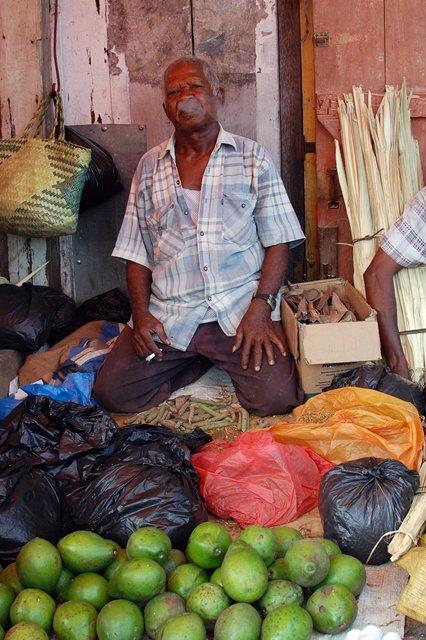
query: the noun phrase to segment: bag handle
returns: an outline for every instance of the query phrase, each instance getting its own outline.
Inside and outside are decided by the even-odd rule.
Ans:
[[[32,137],[37,137],[40,135],[43,123],[48,111],[51,100],[53,99],[54,103],[54,117],[52,126],[50,132],[46,138],[50,140],[54,139],[63,140],[65,139],[65,133],[64,118],[62,100],[60,94],[54,91],[53,91],[47,95],[39,105],[38,108],[22,134],[22,138],[26,139],[30,137],[30,132],[34,127],[34,132]]]

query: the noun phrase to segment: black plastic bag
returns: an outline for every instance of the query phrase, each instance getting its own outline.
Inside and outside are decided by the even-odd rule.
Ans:
[[[366,563],[373,549],[384,534],[397,530],[409,509],[419,485],[419,474],[410,470],[399,461],[369,457],[338,465],[324,475],[320,486],[318,504],[324,531],[324,537],[335,541],[344,553],[351,555]],[[385,537],[379,544],[369,560],[369,564],[383,564],[390,559],[386,548],[391,538]]]
[[[86,176],[80,204],[80,212],[97,205],[103,202],[119,191],[123,189],[119,172],[110,153],[100,145],[70,127],[65,127],[65,140],[74,144],[91,150],[91,159]]]
[[[36,351],[47,342],[53,342],[72,332],[75,327],[76,305],[68,296],[52,288],[26,283],[20,287],[8,284],[0,285],[0,349],[14,349],[23,353],[30,353]]]
[[[8,468],[2,470],[0,477],[0,560],[4,565],[14,561],[18,552],[24,544],[33,538],[38,536],[49,540],[55,544],[61,535],[61,508],[59,492],[55,480],[52,475],[40,469],[29,467],[27,460],[23,456]]]
[[[120,429],[109,416],[99,409],[68,403],[61,403],[46,397],[36,396],[27,398],[0,423],[0,479],[7,474],[9,469],[17,465],[23,466],[28,474],[32,470],[55,479],[60,497],[62,509],[61,535],[75,529],[84,528],[90,529],[124,544],[130,534],[138,527],[148,523],[166,529],[176,545],[183,546],[191,530],[207,517],[198,488],[198,477],[190,462],[190,455],[200,446],[212,439],[199,429],[188,435],[182,435],[165,428],[145,425]],[[36,529],[46,518],[50,518],[51,509],[45,508],[42,492],[38,497],[38,515],[30,536],[46,537],[44,528]],[[26,542],[21,534],[14,542],[7,540],[7,548],[17,550]],[[19,524],[10,520],[9,529],[19,531]],[[2,531],[0,527],[0,549],[3,543]],[[5,509],[9,503],[5,497]]]
[[[101,464],[92,472],[93,476],[75,502],[72,515],[77,528],[88,528],[107,538],[113,539],[124,547],[128,538],[137,528],[149,525],[159,527],[168,533],[174,547],[184,549],[190,534],[194,527],[208,518],[198,488],[199,479],[190,461],[191,453],[211,439],[200,430],[185,436],[174,433],[166,428],[145,426],[124,430],[122,441],[116,453]]]
[[[79,327],[91,321],[100,319],[115,322],[127,323],[131,315],[131,306],[128,296],[117,287],[83,302],[79,307],[77,311],[76,325]]]
[[[336,375],[333,378],[331,385],[323,391],[328,391],[334,389],[351,386],[376,390],[398,398],[404,401],[410,402],[416,407],[420,414],[425,415],[425,399],[424,394],[418,385],[392,372],[382,364],[370,363]]]

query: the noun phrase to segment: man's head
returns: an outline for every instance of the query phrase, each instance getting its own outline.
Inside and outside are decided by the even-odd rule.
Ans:
[[[175,128],[184,131],[194,131],[201,130],[217,120],[217,108],[223,101],[223,92],[216,74],[206,62],[196,57],[183,57],[170,64],[164,72],[164,101],[163,105],[166,113]]]

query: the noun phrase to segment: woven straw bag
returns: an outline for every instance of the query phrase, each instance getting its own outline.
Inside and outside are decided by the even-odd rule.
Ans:
[[[91,151],[64,141],[64,119],[61,99],[59,94],[51,93],[43,100],[34,116],[26,128],[21,138],[0,140],[0,230],[12,234],[30,237],[47,237],[75,233],[77,226],[80,200],[85,181],[85,177],[91,158]],[[42,125],[52,99],[55,107],[54,123],[47,139],[37,137],[41,131]],[[35,128],[34,137],[29,137],[30,131]]]

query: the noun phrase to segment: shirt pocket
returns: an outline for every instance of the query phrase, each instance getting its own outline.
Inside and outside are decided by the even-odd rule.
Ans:
[[[185,243],[183,231],[180,224],[178,207],[172,202],[154,210],[147,222],[153,246],[154,258],[157,262],[174,259],[185,249]]]
[[[221,200],[222,210],[222,239],[226,242],[231,242],[238,245],[242,248],[247,248],[255,243],[257,239],[257,230],[253,214],[256,203],[256,197],[250,193],[230,192],[223,193]]]

